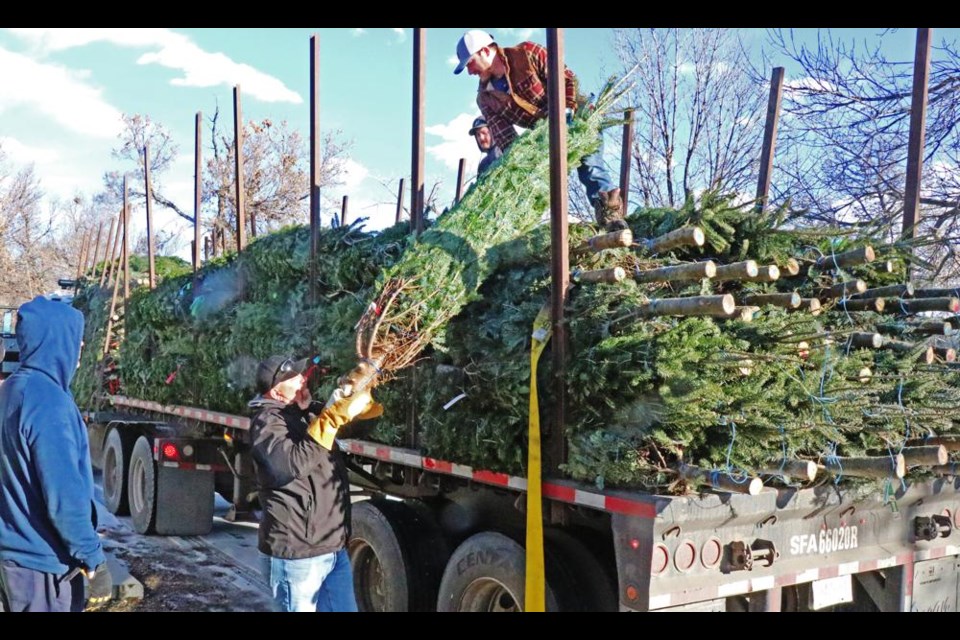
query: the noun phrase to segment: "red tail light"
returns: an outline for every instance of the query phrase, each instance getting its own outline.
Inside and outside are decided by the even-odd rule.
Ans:
[[[165,443],[162,448],[162,453],[164,458],[170,460],[179,460],[180,456],[180,452],[174,444],[170,443]]]

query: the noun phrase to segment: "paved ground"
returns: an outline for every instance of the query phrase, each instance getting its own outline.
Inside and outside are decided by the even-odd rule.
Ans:
[[[102,610],[110,612],[133,611],[235,612],[248,611],[270,611],[270,603],[266,586],[260,574],[256,546],[257,525],[253,523],[232,523],[223,519],[229,506],[218,497],[212,533],[201,537],[144,536],[135,532],[128,517],[115,517],[99,504],[100,529],[106,551],[118,561],[121,574],[125,568],[133,580],[127,582],[116,600]],[[137,583],[142,586],[142,599],[137,599]]]

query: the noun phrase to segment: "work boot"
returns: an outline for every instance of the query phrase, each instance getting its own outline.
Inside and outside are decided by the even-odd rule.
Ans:
[[[615,188],[608,191],[600,191],[599,196],[595,204],[595,208],[596,220],[598,224],[604,227],[606,231],[611,232],[625,229],[629,227],[623,217],[623,206],[619,188]]]

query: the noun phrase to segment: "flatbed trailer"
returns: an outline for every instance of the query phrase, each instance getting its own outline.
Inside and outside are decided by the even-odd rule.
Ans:
[[[610,490],[559,478],[543,479],[547,610],[666,611],[675,610],[756,611],[851,610],[898,611],[956,611],[960,580],[960,478],[947,475],[934,479],[897,483],[889,493],[861,495],[831,481],[811,488],[765,488],[757,495],[711,491],[689,496],[666,496],[637,491]],[[354,492],[350,551],[361,610],[513,611],[523,609],[526,479],[427,456],[416,450],[350,438],[337,441],[347,460]],[[86,412],[94,458],[103,468],[108,507],[127,506],[140,533],[196,536],[210,530],[215,490],[234,504],[237,516],[254,514],[252,464],[245,441],[250,419],[200,408],[161,404],[120,396],[108,396],[109,411]]]

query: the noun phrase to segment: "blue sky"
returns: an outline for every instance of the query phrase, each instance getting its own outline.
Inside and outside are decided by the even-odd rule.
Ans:
[[[121,166],[111,155],[123,112],[147,115],[170,130],[180,149],[178,164],[162,179],[166,195],[192,212],[194,116],[198,110],[208,117],[218,104],[227,125],[232,127],[232,90],[240,84],[244,120],[286,120],[306,137],[309,132],[309,39],[314,33],[320,36],[320,124],[322,131],[341,130],[344,138],[353,142],[346,185],[323,192],[332,204],[324,207],[324,217],[338,208],[342,195],[350,195],[350,217],[367,216],[373,229],[393,222],[397,182],[411,172],[412,30],[384,28],[357,29],[231,28],[158,29],[2,29],[0,35],[0,142],[10,159],[18,164],[33,163],[48,197],[70,198],[79,191],[89,197],[102,188],[101,174]],[[441,202],[452,199],[459,157],[467,158],[467,175],[473,175],[480,154],[466,131],[478,112],[474,100],[476,80],[465,74],[453,75],[455,42],[466,29],[483,27],[426,29],[426,185],[442,180]],[[612,28],[565,29],[566,64],[577,73],[585,90],[596,90],[618,66],[612,44]],[[506,46],[527,39],[546,44],[544,28],[484,28]],[[912,60],[915,29],[904,29],[889,39],[899,59]],[[188,231],[181,220],[156,208],[157,228]],[[872,40],[879,29],[839,29],[836,35]],[[763,38],[763,29],[746,29],[746,37],[758,44]],[[933,30],[936,41],[956,30]],[[143,227],[135,211],[132,231]],[[813,37],[816,30],[806,29],[803,37]]]

